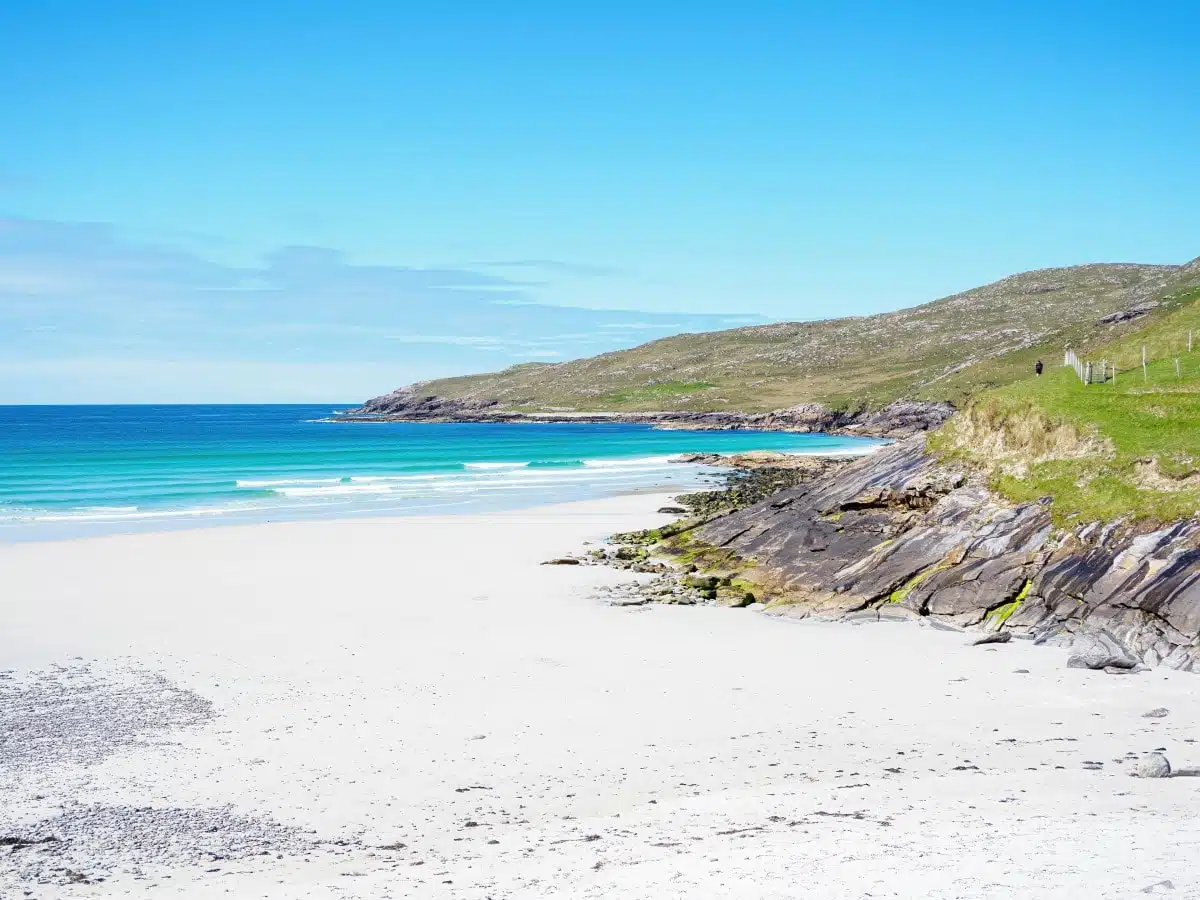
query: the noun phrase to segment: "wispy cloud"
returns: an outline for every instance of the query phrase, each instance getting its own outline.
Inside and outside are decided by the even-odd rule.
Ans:
[[[484,268],[517,269],[537,270],[543,273],[593,278],[622,276],[627,273],[618,268],[593,264],[546,259],[521,259],[517,260],[484,261],[472,264]]]
[[[569,358],[617,348],[683,330],[694,331],[726,327],[727,316],[666,314],[629,310],[598,310],[548,304],[553,291],[494,268],[459,266],[359,265],[332,247],[283,246],[252,265],[229,265],[164,240],[132,239],[110,224],[45,221],[0,217],[0,355],[11,361],[39,362],[96,357],[205,362],[194,371],[217,371],[207,363],[246,362],[267,365],[391,365],[403,380],[507,366],[518,359]],[[0,385],[0,402],[20,400],[20,385]],[[395,386],[383,383],[362,387],[368,393]]]

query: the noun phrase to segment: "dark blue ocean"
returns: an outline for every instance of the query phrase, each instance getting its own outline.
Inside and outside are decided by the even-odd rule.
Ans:
[[[668,462],[679,453],[770,449],[801,453],[863,450],[874,442],[837,436],[731,431],[672,431],[627,424],[470,424],[330,423],[331,406],[273,405],[227,406],[0,406],[0,540],[18,540],[158,528],[217,521],[251,521],[388,514],[474,512],[604,496],[647,488],[695,489],[712,477],[711,469]]]

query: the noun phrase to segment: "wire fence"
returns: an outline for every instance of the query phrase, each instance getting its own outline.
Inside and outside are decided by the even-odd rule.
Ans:
[[[1193,332],[1188,330],[1185,344],[1180,340],[1180,346],[1170,348],[1176,355],[1149,356],[1147,344],[1142,344],[1140,365],[1127,366],[1119,370],[1122,378],[1133,377],[1147,383],[1150,379],[1149,368],[1151,364],[1166,360],[1173,360],[1173,374],[1176,379],[1197,374],[1195,360],[1193,356],[1194,338]],[[1081,359],[1073,349],[1066,349],[1063,366],[1072,368],[1083,385],[1116,383],[1118,379],[1118,366],[1115,360],[1102,359],[1098,360]],[[1170,378],[1171,366],[1166,370]]]

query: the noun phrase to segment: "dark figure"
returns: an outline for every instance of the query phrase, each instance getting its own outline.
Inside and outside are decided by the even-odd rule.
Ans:
[[[1034,368],[1036,375],[1040,377],[1043,371],[1044,366],[1042,361],[1040,359],[1036,361]]]

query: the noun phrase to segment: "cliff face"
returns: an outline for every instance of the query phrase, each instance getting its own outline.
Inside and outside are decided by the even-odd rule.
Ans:
[[[897,401],[885,407],[872,410],[865,407],[849,410],[831,409],[819,403],[807,403],[767,413],[709,412],[676,411],[635,413],[525,413],[491,400],[454,399],[424,394],[412,388],[404,388],[371,400],[361,407],[343,412],[341,418],[348,420],[441,422],[630,422],[670,428],[771,430],[801,432],[839,432],[872,436],[899,436],[937,428],[953,414],[954,408],[945,402]]]
[[[1200,671],[1200,519],[1191,519],[1152,529],[1114,524],[1092,524],[1064,532],[1054,527],[1046,504],[1009,505],[995,498],[965,472],[941,465],[923,450],[924,438],[911,438],[835,472],[783,492],[697,529],[696,538],[758,564],[750,577],[762,584],[775,610],[784,614],[893,618],[928,616],[1040,641],[1073,642],[1100,667],[1128,668],[1138,662]]]

